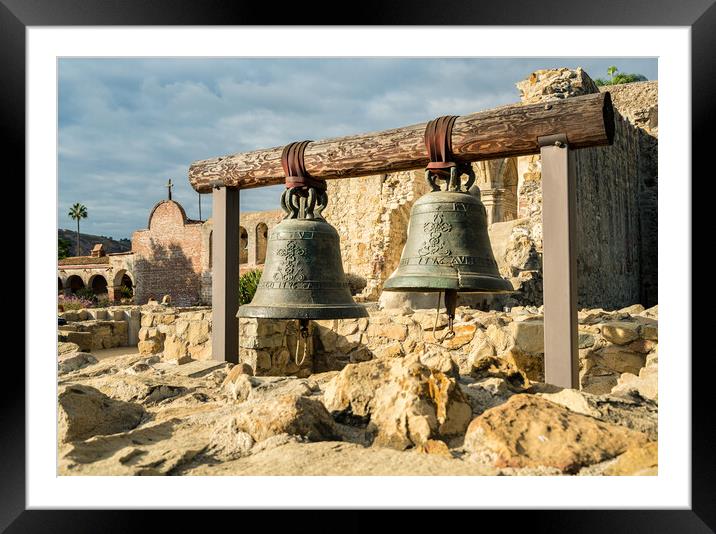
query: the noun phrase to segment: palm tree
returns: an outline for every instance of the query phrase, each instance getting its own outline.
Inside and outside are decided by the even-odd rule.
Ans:
[[[70,218],[71,218],[77,221],[77,256],[80,256],[80,219],[88,217],[86,206],[79,203],[75,203],[71,208],[68,214]]]

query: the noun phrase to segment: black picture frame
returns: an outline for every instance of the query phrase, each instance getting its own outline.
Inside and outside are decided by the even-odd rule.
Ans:
[[[692,169],[706,180],[713,174],[706,166],[710,153],[716,99],[709,93],[716,79],[716,7],[713,0],[598,0],[554,3],[506,0],[495,2],[444,1],[435,4],[401,0],[381,3],[369,2],[352,3],[341,21],[353,25],[417,25],[430,26],[457,23],[461,25],[672,26],[691,27],[692,79]],[[26,52],[25,29],[29,26],[148,25],[213,25],[316,24],[320,21],[307,4],[285,5],[268,13],[262,4],[219,0],[0,0],[0,62],[3,74],[0,84],[0,126],[3,132],[1,146],[7,184],[17,184],[19,176],[25,176],[25,70]],[[554,510],[510,511],[514,518],[510,522],[534,532],[716,532],[716,485],[714,481],[713,422],[710,392],[715,358],[707,351],[692,359],[692,507],[687,510]],[[25,511],[25,382],[17,379],[25,374],[24,363],[13,350],[3,354],[3,381],[0,426],[0,529],[9,532],[125,532],[152,525],[134,520],[136,511]],[[341,522],[341,529],[372,531],[373,523],[360,518]],[[185,523],[184,513],[161,517],[163,530]],[[684,353],[677,356],[687,362],[689,347],[686,339]],[[425,528],[423,513],[411,516]],[[323,526],[313,524],[312,532],[323,531]],[[301,524],[304,513],[292,520]],[[16,185],[11,191],[15,192],[25,190]],[[697,331],[699,324],[694,313],[694,325]],[[684,261],[685,269],[690,269],[690,261]],[[691,292],[691,286],[678,289]],[[407,517],[402,525],[409,528]]]

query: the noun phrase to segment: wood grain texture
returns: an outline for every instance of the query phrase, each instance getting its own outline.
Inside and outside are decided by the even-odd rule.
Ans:
[[[452,146],[455,157],[461,161],[476,161],[540,153],[538,137],[560,133],[565,133],[571,149],[575,149],[612,144],[614,129],[613,109],[609,92],[604,92],[531,105],[515,104],[459,117],[455,123],[452,135]],[[304,155],[306,170],[311,176],[327,180],[389,173],[425,167],[428,161],[424,140],[425,123],[383,131],[317,141],[308,144]],[[246,189],[279,184],[285,182],[281,161],[283,146],[194,161],[189,168],[189,182],[195,190],[202,193],[210,193],[213,183],[221,182],[226,186]]]

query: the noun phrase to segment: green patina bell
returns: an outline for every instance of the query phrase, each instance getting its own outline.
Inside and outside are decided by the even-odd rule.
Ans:
[[[338,232],[320,215],[328,203],[325,189],[293,187],[285,190],[280,202],[286,214],[283,220],[271,230],[268,239],[265,266],[254,297],[250,304],[240,306],[237,316],[251,318],[298,319],[304,329],[308,320],[368,317],[366,308],[354,302],[343,270]]]
[[[488,237],[486,210],[479,198],[467,191],[475,180],[472,174],[464,185],[457,179],[455,170],[450,178],[447,191],[441,191],[435,182],[436,175],[426,172],[433,191],[419,198],[414,204],[411,211],[407,238],[398,268],[385,283],[384,289],[396,291],[435,291],[454,290],[462,292],[475,292],[496,293],[513,291],[512,284],[500,276]]]
[[[414,204],[411,211],[407,238],[398,267],[385,283],[384,289],[390,291],[445,292],[445,303],[449,318],[453,318],[458,292],[487,293],[506,293],[514,291],[511,283],[500,276],[487,233],[487,219],[485,207],[477,196],[468,192],[475,179],[473,169],[468,165],[461,168],[453,165],[448,176],[443,176],[447,181],[447,190],[443,191],[436,182],[442,175],[426,170],[426,177],[433,190],[420,198]],[[468,174],[467,182],[462,183],[460,174]]]

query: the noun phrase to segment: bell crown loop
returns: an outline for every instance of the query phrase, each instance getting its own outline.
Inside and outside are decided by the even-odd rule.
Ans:
[[[281,200],[281,206],[285,213],[284,219],[304,219],[325,221],[322,215],[322,211],[328,206],[328,196],[326,191],[311,187],[299,187],[288,188],[282,193]]]
[[[474,170],[470,164],[454,164],[449,169],[449,173],[447,176],[436,172],[428,166],[425,171],[425,177],[433,192],[442,190],[441,186],[435,180],[444,180],[447,184],[446,191],[468,193],[471,187],[473,186],[476,179]],[[467,175],[467,179],[463,184],[462,179],[462,175]]]
[[[281,206],[286,214],[284,218],[292,219],[325,220],[320,213],[327,207],[328,199],[326,191],[327,187],[325,180],[321,180],[311,177],[306,170],[304,158],[305,149],[311,140],[290,143],[283,148],[281,159],[282,166],[285,174],[285,182],[286,188],[281,198]]]
[[[441,179],[447,182],[446,190],[456,192],[467,192],[475,181],[474,171],[469,163],[457,163],[452,152],[452,130],[458,115],[448,115],[439,117],[428,122],[425,131],[425,143],[430,161],[426,168],[426,178],[433,191],[440,191],[441,187],[435,181]],[[461,180],[462,175],[469,176],[464,185]]]

